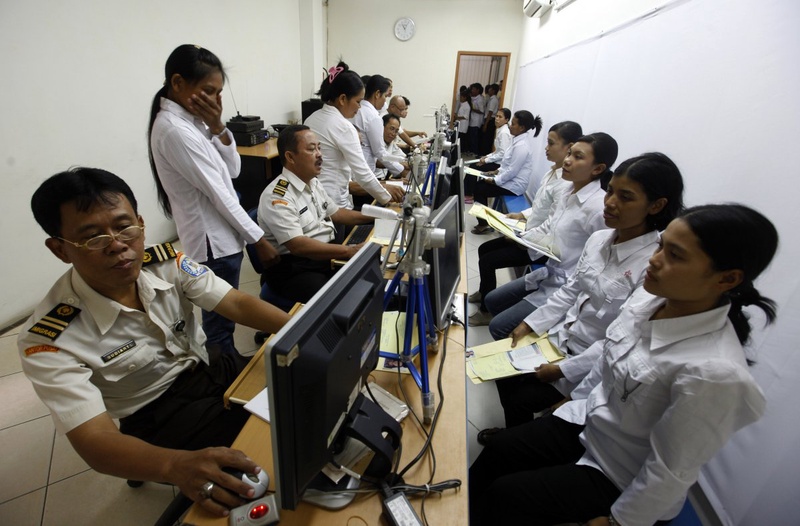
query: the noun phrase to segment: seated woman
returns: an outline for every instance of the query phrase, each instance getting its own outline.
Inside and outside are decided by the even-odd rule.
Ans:
[[[774,303],[757,292],[753,282],[770,262],[778,246],[778,233],[765,216],[743,205],[705,205],[690,209],[668,226],[646,272],[643,288],[636,291],[622,308],[620,315],[607,329],[601,360],[555,414],[497,433],[469,470],[470,524],[515,524],[544,525],[586,521],[591,525],[649,525],[675,517],[683,504],[689,487],[697,480],[700,469],[737,430],[759,419],[765,411],[765,396],[750,374],[742,344],[748,340],[751,328],[742,306],[760,307],[769,323],[775,318]],[[742,251],[742,239],[748,240],[749,250]]]
[[[583,135],[580,125],[570,120],[555,124],[550,128],[545,149],[546,158],[554,163],[550,170],[543,176],[541,186],[535,196],[532,207],[520,213],[507,214],[508,217],[526,221],[525,226],[526,231],[539,226],[546,220],[557,197],[570,189],[570,185],[561,178],[562,165],[569,149],[575,141]],[[539,253],[527,249],[505,237],[500,237],[481,244],[478,251],[480,281],[479,290],[469,296],[469,303],[480,303],[479,310],[470,317],[470,325],[487,325],[491,319],[483,299],[488,293],[497,287],[496,270],[502,268],[526,266],[542,257]],[[497,113],[499,121],[506,108]],[[498,133],[508,126],[503,125]]]
[[[489,324],[490,332],[495,339],[505,338],[518,326],[520,322],[537,308],[545,304],[548,298],[566,282],[568,276],[574,272],[585,244],[591,234],[605,227],[602,213],[603,209],[604,189],[612,174],[610,168],[616,160],[618,149],[616,141],[608,134],[600,132],[581,137],[570,147],[562,168],[562,179],[572,184],[571,189],[562,196],[548,219],[538,227],[526,232],[524,237],[550,249],[561,261],[549,259],[545,266],[490,292],[485,299],[485,304],[490,314],[494,315]]]
[[[598,352],[585,352],[597,341],[603,340],[608,325],[618,316],[620,307],[643,281],[648,260],[658,246],[659,234],[682,210],[683,181],[677,166],[662,153],[647,153],[627,160],[621,164],[609,182],[604,201],[604,220],[609,229],[599,230],[589,237],[575,271],[564,285],[549,298],[546,303],[524,319],[511,334],[514,347],[519,339],[532,332],[541,335],[547,333],[551,343],[565,355],[566,359],[556,364],[543,365],[533,373],[498,380],[496,384],[505,415],[507,428],[530,421],[533,413],[542,411],[563,399],[590,371],[599,357]],[[483,444],[499,429],[482,430],[477,438]]]
[[[475,184],[473,195],[476,202],[487,205],[489,197],[498,197],[506,195],[522,195],[528,187],[533,167],[532,146],[528,131],[534,130],[533,137],[539,136],[542,126],[542,119],[538,116],[534,117],[531,113],[524,109],[515,113],[509,126],[509,130],[513,138],[510,147],[506,150],[499,169],[495,172],[487,172],[487,175],[494,175],[494,177],[482,179]],[[492,231],[485,219],[478,219],[478,225],[471,231],[475,234],[484,234]]]

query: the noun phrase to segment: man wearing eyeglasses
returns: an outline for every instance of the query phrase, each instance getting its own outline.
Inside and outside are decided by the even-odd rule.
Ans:
[[[123,179],[101,169],[76,168],[47,179],[32,196],[32,210],[37,221],[50,237],[44,242],[51,253],[72,267],[59,279],[22,328],[18,342],[22,366],[40,398],[48,406],[58,431],[65,434],[81,457],[97,471],[133,480],[167,482],[177,485],[185,495],[217,515],[242,503],[237,494],[247,494],[249,486],[220,471],[226,465],[251,473],[259,470],[243,453],[220,446],[230,445],[249,415],[241,408],[223,409],[222,394],[244,365],[242,357],[224,353],[209,364],[205,335],[193,314],[194,306],[214,311],[234,321],[268,332],[275,332],[288,321],[288,315],[274,306],[236,290],[205,267],[176,252],[169,243],[145,249],[145,225],[132,192]],[[120,418],[119,430],[111,418]]]

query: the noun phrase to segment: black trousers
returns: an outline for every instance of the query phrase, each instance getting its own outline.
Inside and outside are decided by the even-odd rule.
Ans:
[[[497,287],[496,269],[524,266],[532,263],[526,249],[510,240],[503,237],[490,240],[480,245],[478,252],[479,258],[480,290],[482,298],[486,298],[486,295]],[[486,313],[487,309],[482,299],[480,309]]]
[[[173,449],[196,450],[207,447],[230,446],[251,414],[238,404],[231,404],[230,410],[224,407],[223,394],[249,361],[237,354],[222,353],[208,366],[201,362],[191,371],[186,371],[179,376],[168,390],[157,399],[129,416],[120,420],[120,432],[134,436],[154,445]]]
[[[464,182],[465,196],[474,196],[474,188],[478,181],[477,177],[473,175],[464,175]],[[493,163],[488,163],[483,165],[472,165],[472,168],[484,172],[491,171],[495,170],[499,168],[499,164]]]
[[[584,522],[596,517],[609,515],[611,506],[620,494],[620,490],[600,471],[591,467],[575,465],[585,451],[578,438],[583,428],[552,416],[538,419],[494,435],[469,470],[470,526],[489,524],[516,525],[551,525],[572,522]]]
[[[521,375],[498,379],[495,383],[503,409],[507,428],[514,427],[528,422],[533,419],[533,414],[544,410],[565,399],[564,395],[550,383],[540,381],[532,374]]]
[[[511,196],[516,195],[513,192],[495,184],[489,183],[483,180],[479,180],[475,185],[473,196],[475,201],[487,206],[489,197]],[[487,225],[486,221],[482,219],[478,219],[478,223],[481,227]]]
[[[295,302],[307,303],[327,282],[335,273],[329,260],[322,261],[290,255],[282,255],[279,263],[266,271],[263,276],[274,293]]]

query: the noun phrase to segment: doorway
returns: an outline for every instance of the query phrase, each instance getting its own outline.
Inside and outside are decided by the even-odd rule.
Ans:
[[[458,105],[459,88],[463,85],[468,87],[476,82],[485,87],[490,84],[497,84],[501,86],[498,95],[500,108],[502,108],[506,89],[505,80],[508,76],[508,69],[511,53],[459,51],[458,55],[451,108],[457,109]]]

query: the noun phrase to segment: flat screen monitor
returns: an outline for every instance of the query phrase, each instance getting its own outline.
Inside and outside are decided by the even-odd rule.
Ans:
[[[460,234],[464,234],[466,226],[466,218],[465,220],[466,207],[464,201],[464,167],[463,160],[459,159],[457,163],[451,168],[450,183],[450,195],[458,197],[458,225]]]
[[[436,174],[433,199],[431,205],[433,210],[437,209],[451,196],[451,170],[448,168],[446,160],[443,155],[438,164]]]
[[[451,147],[449,159],[449,163],[451,167],[456,165],[460,161],[461,157],[461,149],[460,138],[456,138]]]
[[[426,250],[423,257],[431,267],[428,277],[428,289],[433,311],[434,323],[439,330],[443,330],[446,326],[448,313],[452,304],[454,295],[460,281],[460,236],[458,222],[457,196],[451,196],[431,215],[430,222],[434,228],[442,228],[445,232],[445,246],[441,248]]]
[[[268,394],[277,501],[283,509],[295,509],[305,491],[331,459],[348,429],[353,407],[365,400],[360,392],[369,374],[377,365],[383,309],[383,295],[385,283],[380,267],[380,246],[368,243],[266,344]]]

